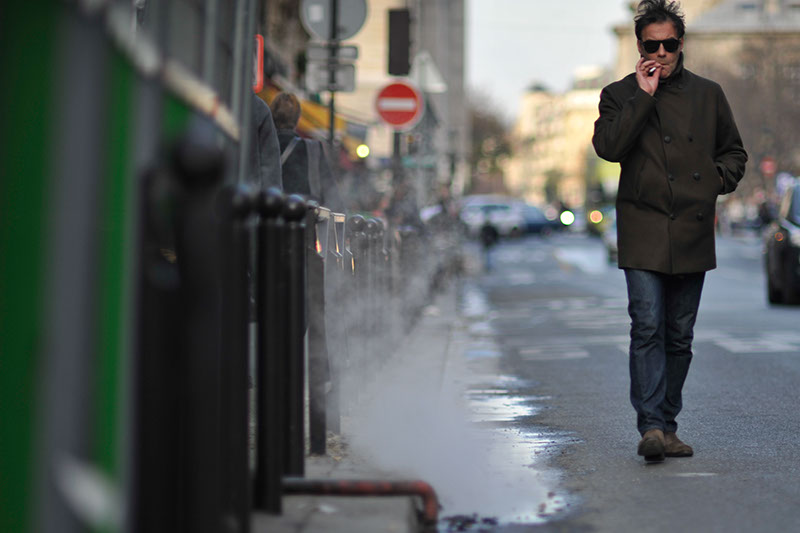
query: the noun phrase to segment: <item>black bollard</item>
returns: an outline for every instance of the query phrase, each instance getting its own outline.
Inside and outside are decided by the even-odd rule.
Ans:
[[[402,294],[400,305],[401,322],[403,329],[400,334],[408,333],[413,325],[414,313],[414,307],[416,299],[417,284],[416,242],[416,231],[410,226],[399,228],[400,244],[399,257],[399,275]]]
[[[365,331],[364,322],[366,315],[365,307],[366,303],[366,289],[365,276],[368,271],[365,264],[365,237],[364,230],[366,226],[366,220],[360,215],[355,215],[347,220],[348,247],[346,259],[350,264],[345,266],[352,271],[348,286],[348,307],[350,311],[347,315],[348,323],[348,346],[351,366],[363,370],[366,357],[364,347]]]
[[[304,477],[305,444],[304,440],[305,354],[305,346],[307,287],[305,218],[307,208],[304,198],[298,195],[291,195],[287,197],[283,212],[283,216],[286,222],[284,247],[282,257],[287,269],[288,289],[288,304],[286,311],[288,322],[286,330],[287,340],[286,351],[287,365],[285,378],[288,385],[287,397],[288,419],[288,426],[286,435],[287,459],[284,475]]]
[[[381,334],[381,343],[384,348],[384,353],[389,353],[391,344],[391,325],[387,319],[389,306],[388,281],[388,254],[385,247],[385,227],[383,221],[377,220],[378,226],[376,238],[376,285],[376,299],[377,303],[376,316],[377,327]]]
[[[220,225],[216,215],[217,188],[224,168],[224,156],[217,142],[215,127],[203,120],[193,123],[174,153],[174,169],[183,186],[176,210],[176,257],[181,280],[181,307],[179,332],[182,344],[180,371],[175,380],[185,379],[186,387],[181,419],[185,429],[181,460],[184,513],[182,520],[186,531],[215,533],[224,529],[222,517],[222,478],[220,426],[221,284],[219,236]]]
[[[133,359],[135,376],[133,390],[135,406],[131,448],[134,462],[130,513],[133,531],[160,533],[178,531],[182,522],[180,468],[182,435],[180,402],[184,394],[185,385],[180,366],[181,339],[178,334],[181,322],[180,281],[174,250],[174,228],[169,215],[174,202],[174,184],[164,168],[148,171],[141,180],[138,242],[137,319],[137,348]]]
[[[327,424],[326,385],[330,379],[330,371],[325,314],[326,305],[325,294],[325,258],[327,254],[328,234],[328,226],[331,216],[331,211],[309,202],[307,223],[308,311],[308,348],[309,428],[310,454],[324,455],[326,451]]]
[[[262,193],[258,206],[261,217],[258,236],[257,259],[258,280],[256,284],[257,290],[258,352],[256,365],[257,421],[257,437],[256,472],[254,482],[254,507],[263,511],[278,514],[282,512],[282,495],[281,482],[288,456],[285,440],[288,423],[286,371],[288,286],[288,274],[285,263],[281,258],[285,237],[285,224],[281,217],[286,199],[278,188],[271,188]]]
[[[341,401],[341,378],[343,370],[346,365],[347,349],[347,340],[344,320],[341,315],[340,306],[343,299],[343,289],[346,282],[344,236],[346,215],[338,213],[332,213],[329,228],[329,238],[328,255],[325,261],[325,312],[327,340],[330,372],[330,390],[327,395],[326,409],[327,419],[327,427],[334,433],[340,433]]]
[[[219,209],[224,221],[226,231],[221,232],[221,239],[223,279],[223,355],[220,369],[222,390],[221,395],[221,425],[223,478],[223,507],[225,530],[247,533],[250,529],[249,448],[248,340],[249,290],[248,269],[250,265],[250,230],[248,221],[257,208],[258,192],[254,187],[242,184],[222,189],[219,200]]]
[[[386,353],[385,347],[378,337],[380,333],[377,319],[378,307],[378,237],[379,225],[377,219],[369,219],[366,224],[365,238],[366,246],[365,254],[367,267],[366,280],[366,292],[367,296],[366,309],[367,314],[365,323],[367,327],[366,341],[371,363],[374,364],[376,360],[376,355]]]

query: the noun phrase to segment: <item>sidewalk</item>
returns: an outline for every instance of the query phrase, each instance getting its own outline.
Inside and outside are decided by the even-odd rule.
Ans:
[[[420,498],[407,496],[373,497],[292,495],[283,497],[283,514],[278,516],[254,511],[251,530],[256,533],[396,533],[421,531],[421,522],[417,516],[422,503]],[[420,317],[415,327],[407,337],[407,342],[391,357],[394,363],[413,360],[416,367],[423,366],[419,378],[427,381],[430,386],[439,387],[443,380],[448,358],[453,355],[452,332],[458,318],[456,306],[456,282],[450,282]],[[327,455],[323,457],[314,456],[306,458],[306,479],[334,479],[407,480],[411,478],[383,471],[347,445],[349,422],[342,420],[342,438],[337,436],[329,438]]]

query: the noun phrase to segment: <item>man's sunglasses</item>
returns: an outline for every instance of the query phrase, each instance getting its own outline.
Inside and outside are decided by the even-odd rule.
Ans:
[[[666,52],[670,53],[674,53],[678,48],[680,44],[679,40],[674,38],[670,38],[665,40],[650,40],[642,41],[642,44],[645,51],[650,54],[655,53],[659,50],[660,45],[664,44],[663,45]]]

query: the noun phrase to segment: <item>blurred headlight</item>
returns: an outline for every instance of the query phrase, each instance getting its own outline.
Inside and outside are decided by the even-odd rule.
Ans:
[[[568,226],[574,223],[575,221],[575,215],[570,211],[565,211],[561,213],[560,218],[561,222],[566,226]]]

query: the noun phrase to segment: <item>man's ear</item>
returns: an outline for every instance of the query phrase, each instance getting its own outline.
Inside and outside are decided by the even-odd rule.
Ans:
[[[641,41],[637,39],[637,48],[639,52],[641,57],[644,58],[645,56],[644,50]]]

